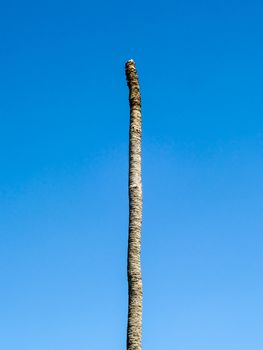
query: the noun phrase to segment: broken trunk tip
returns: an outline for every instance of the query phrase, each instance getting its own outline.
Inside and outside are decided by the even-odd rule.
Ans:
[[[128,59],[130,60],[127,60],[125,65],[127,66],[130,65],[134,65],[135,67],[135,61],[132,59]]]

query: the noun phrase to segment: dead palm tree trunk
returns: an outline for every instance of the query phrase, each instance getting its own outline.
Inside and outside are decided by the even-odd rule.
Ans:
[[[128,278],[129,296],[128,315],[127,338],[127,350],[141,350],[142,322],[142,282],[140,261],[141,243],[142,204],[142,192],[141,169],[141,136],[142,132],[141,123],[141,100],[138,79],[134,61],[130,60],[126,62],[126,77],[129,90],[130,118],[129,143],[129,228],[128,251]]]

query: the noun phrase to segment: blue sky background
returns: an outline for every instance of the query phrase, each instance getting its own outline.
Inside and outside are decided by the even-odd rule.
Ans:
[[[126,265],[128,210],[127,188],[128,146],[128,94],[124,73],[124,62],[134,57],[139,71],[143,103],[143,178],[144,198],[143,247],[142,256],[144,291],[144,349],[208,350],[260,350],[263,346],[263,264],[262,209],[263,187],[263,93],[262,1],[215,0],[149,1],[13,1],[1,3],[0,16],[0,165],[0,278],[0,348],[4,350],[42,350],[125,349],[126,336],[127,300]]]

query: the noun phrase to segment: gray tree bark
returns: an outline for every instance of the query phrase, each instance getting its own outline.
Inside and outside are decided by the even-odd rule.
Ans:
[[[141,350],[142,326],[142,282],[140,257],[141,253],[141,235],[142,213],[142,191],[141,168],[141,138],[142,134],[141,117],[141,100],[139,84],[134,60],[128,60],[125,67],[127,83],[129,88],[130,120],[129,141],[129,227],[128,250],[128,286],[129,294],[128,315],[127,338],[127,350]]]

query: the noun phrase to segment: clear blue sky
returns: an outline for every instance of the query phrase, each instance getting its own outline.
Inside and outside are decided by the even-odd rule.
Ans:
[[[263,228],[262,209],[263,187],[263,93],[262,2],[229,0],[203,1],[84,1],[9,1],[0,4],[0,159],[1,163],[0,180],[0,348],[4,350],[44,350],[125,349],[126,336],[127,300],[126,265],[128,210],[127,188],[128,144],[128,94],[124,73],[124,62],[134,57],[139,71],[143,102],[143,170],[144,210],[142,259],[144,284],[143,349],[210,350],[261,350],[263,346],[263,253]]]

